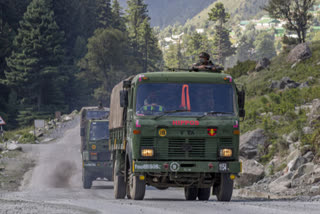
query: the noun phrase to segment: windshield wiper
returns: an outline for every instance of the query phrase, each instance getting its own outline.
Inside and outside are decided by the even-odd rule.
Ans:
[[[190,110],[185,109],[182,109],[178,110],[174,110],[162,112],[164,113],[154,118],[156,120],[170,113],[186,112],[190,112]]]
[[[223,112],[209,111],[211,112],[206,112],[205,114],[198,118],[197,117],[198,120],[202,119],[202,118],[207,116],[210,115],[225,114],[234,114],[231,112]]]

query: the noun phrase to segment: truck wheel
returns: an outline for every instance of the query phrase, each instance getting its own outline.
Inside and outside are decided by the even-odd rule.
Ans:
[[[84,167],[82,171],[82,176],[83,188],[86,189],[90,189],[92,186],[92,179],[90,175],[85,169]]]
[[[109,181],[113,181],[114,180],[113,175],[109,175],[106,177],[108,180]]]
[[[130,198],[134,200],[143,200],[145,195],[146,187],[146,182],[145,180],[141,180],[140,181],[139,176],[134,176],[130,173],[128,181],[129,190],[130,194]]]
[[[210,193],[211,188],[199,188],[198,191],[198,199],[201,201],[205,201],[209,200],[210,196],[211,191]]]
[[[217,188],[216,193],[216,194],[218,201],[224,201],[228,202],[231,200],[233,191],[233,180],[230,179],[230,174],[226,173],[228,174],[221,174],[220,180],[220,184],[215,188]]]
[[[116,161],[113,168],[114,180],[114,195],[116,199],[124,199],[126,195],[126,186],[124,178],[124,176],[118,176],[116,175],[116,171],[117,161]]]
[[[126,177],[127,175],[126,180],[127,181],[126,184],[127,184],[126,187],[126,194],[128,199],[131,199],[130,187],[129,182],[130,184],[130,179],[131,171],[130,167],[127,167],[127,170]]]
[[[184,188],[185,196],[186,200],[196,200],[198,193],[198,188],[194,187],[186,187]]]

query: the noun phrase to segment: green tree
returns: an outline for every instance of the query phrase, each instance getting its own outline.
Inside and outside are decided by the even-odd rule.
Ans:
[[[111,27],[113,24],[113,15],[111,5],[111,0],[96,0],[97,4],[97,18],[98,28],[103,28],[105,29]]]
[[[220,64],[224,64],[226,57],[233,55],[235,52],[235,48],[232,47],[232,44],[230,40],[230,35],[229,37],[230,32],[225,26],[225,25],[228,21],[230,18],[230,14],[226,12],[223,3],[218,2],[220,3],[216,3],[214,8],[212,8],[210,13],[209,14],[209,21],[212,21],[216,23],[214,37],[214,52],[213,56]]]
[[[187,45],[186,46],[186,60],[189,66],[195,62],[198,58],[199,53],[203,52],[204,51],[210,53],[208,54],[212,54],[212,46],[211,41],[209,41],[206,35],[203,35],[199,33],[196,32],[191,35],[186,37],[184,40],[183,44]]]
[[[224,4],[219,2],[220,3],[216,3],[214,8],[212,8],[208,15],[209,15],[209,21],[211,21],[216,22],[218,26],[223,27],[225,23],[227,23],[228,22],[230,18],[230,14],[226,12],[225,7],[224,9]]]
[[[156,65],[159,61],[161,58],[162,54],[159,48],[158,47],[158,41],[156,37],[153,32],[153,30],[150,26],[149,20],[147,17],[141,24],[138,29],[139,47],[140,48],[139,52],[141,53],[143,60],[143,72],[148,72],[151,68],[151,70],[155,70],[156,69]]]
[[[84,58],[80,61],[79,66],[83,69],[81,76],[83,79],[87,79],[92,88],[94,88],[94,97],[98,100],[102,100],[104,104],[108,104],[109,100],[110,94],[115,83],[121,79],[124,75],[122,71],[124,67],[128,62],[126,61],[127,39],[125,33],[115,29],[99,29],[95,31],[94,36],[89,39],[88,44],[88,52]]]
[[[145,21],[145,19],[149,20],[150,18],[148,15],[147,5],[145,4],[144,4],[143,0],[128,0],[127,5],[128,3],[128,7],[126,11],[127,13],[127,17],[126,15],[128,29],[129,35],[129,37],[131,41],[131,45],[133,49],[133,54],[136,55],[140,55],[139,57],[141,57],[140,53],[139,52],[139,28],[141,24]]]
[[[261,32],[256,38],[255,42],[254,42],[256,54],[257,59],[267,58],[270,59],[275,56],[276,56],[275,41],[274,34],[271,34],[267,32]]]
[[[59,69],[59,66],[64,56],[64,51],[62,47],[62,44],[64,40],[64,34],[60,30],[54,19],[54,14],[52,10],[52,2],[45,0],[33,0],[28,7],[20,23],[20,27],[14,41],[14,50],[11,56],[7,60],[9,71],[5,72],[7,85],[15,89],[22,99],[24,103],[37,106],[37,110],[40,111],[43,104],[51,104],[59,102],[57,96],[55,100],[50,100],[51,95],[62,94],[56,83],[62,76]]]
[[[305,41],[307,31],[309,28],[313,18],[312,14],[310,13],[310,9],[312,9],[315,2],[315,0],[270,0],[268,4],[263,9],[268,12],[271,17],[277,19],[283,19],[287,21],[285,28],[290,31],[294,31],[297,33],[300,43],[304,43]]]
[[[143,0],[128,0],[127,18],[126,16],[127,22],[131,52],[132,61],[137,61],[137,66],[135,70],[136,73],[142,72],[146,72],[150,70],[156,70],[162,58],[161,52],[158,46],[158,41],[153,30],[150,25],[150,18],[148,15],[147,5],[145,5]]]
[[[181,52],[181,44],[171,44],[168,49],[165,53],[164,55],[165,65],[170,68],[180,68],[184,67],[185,64],[184,59]]]
[[[253,60],[255,57],[254,50],[255,46],[254,45],[254,40],[255,42],[257,31],[256,33],[255,25],[251,23],[247,25],[245,30],[242,35],[241,35],[239,40],[239,44],[237,48],[237,60],[241,62],[243,62],[249,60]]]
[[[125,31],[126,29],[125,22],[125,18],[124,20],[122,9],[120,5],[118,0],[113,0],[112,9],[112,14],[113,18],[112,23],[113,23],[112,27],[121,31]]]

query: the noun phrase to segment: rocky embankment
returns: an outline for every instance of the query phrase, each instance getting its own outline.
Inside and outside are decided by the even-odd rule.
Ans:
[[[240,155],[243,162],[243,172],[240,178],[236,180],[236,185],[250,191],[268,193],[281,196],[311,196],[320,195],[320,165],[319,158],[310,145],[303,145],[296,130],[288,135],[283,135],[282,139],[285,145],[287,145],[287,149],[278,153],[273,159],[264,165],[258,162],[261,158],[261,149],[273,146],[269,140],[267,135],[263,129],[257,129],[241,135],[240,151]],[[307,126],[302,128],[304,134],[309,134],[313,132],[314,128],[314,124],[320,120],[320,99],[316,99],[311,103],[309,103],[302,106],[296,107],[297,112],[301,108],[307,111]],[[277,115],[279,116],[272,116],[276,119],[279,119],[283,116]]]

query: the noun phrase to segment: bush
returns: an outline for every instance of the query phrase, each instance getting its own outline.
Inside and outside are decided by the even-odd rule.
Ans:
[[[238,61],[236,65],[234,67],[227,70],[226,73],[231,75],[233,78],[237,78],[243,75],[247,75],[248,72],[250,72],[254,71],[256,66],[256,62],[255,61],[247,60],[248,61],[240,62]]]

